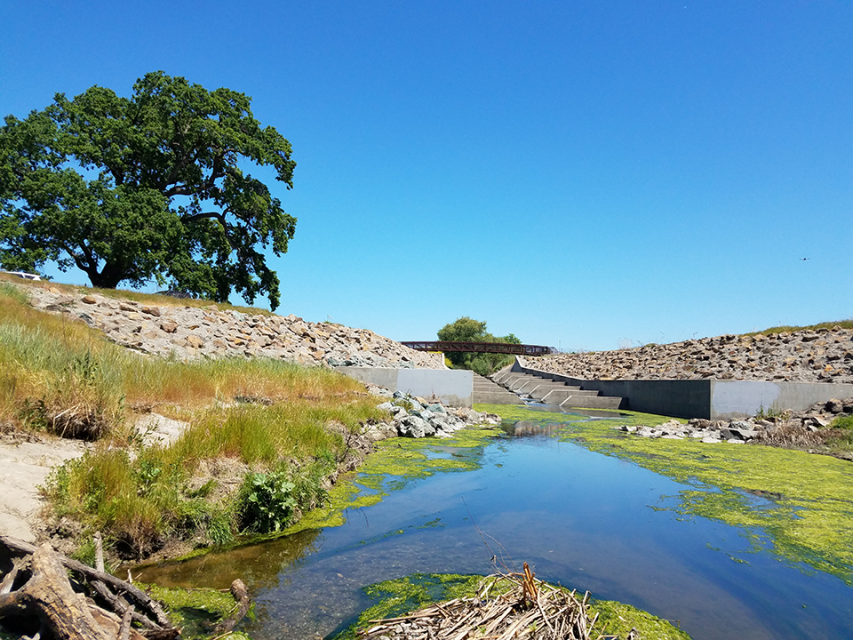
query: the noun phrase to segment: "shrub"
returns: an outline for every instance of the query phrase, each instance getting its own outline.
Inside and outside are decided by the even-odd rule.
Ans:
[[[263,473],[251,472],[246,475],[241,490],[238,512],[243,528],[261,533],[277,532],[289,525],[293,518],[297,501],[293,494],[296,485],[288,479],[288,474],[282,470],[277,472]]]

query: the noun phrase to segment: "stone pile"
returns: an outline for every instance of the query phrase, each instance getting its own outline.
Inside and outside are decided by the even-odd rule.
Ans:
[[[794,444],[803,437],[797,437],[796,432],[814,433],[831,426],[836,418],[853,415],[853,398],[842,400],[834,399],[816,403],[806,410],[798,413],[786,412],[777,416],[755,416],[744,420],[716,421],[694,418],[683,424],[674,420],[655,426],[618,426],[613,428],[643,437],[673,439],[694,439],[704,443],[721,443],[742,444],[748,442],[767,444]],[[813,438],[813,443],[819,443],[823,438]],[[782,433],[786,436],[779,442]]]
[[[390,390],[386,393],[380,392],[376,395],[388,396],[389,400],[378,405],[378,408],[389,411],[393,422],[369,426],[366,436],[374,441],[396,436],[419,438],[432,436],[437,437],[450,437],[454,432],[467,426],[478,425],[496,426],[501,424],[501,418],[495,414],[481,413],[469,408],[454,408],[446,407],[439,402],[430,402],[422,398],[412,398],[398,391],[391,394]],[[377,393],[374,387],[370,392]]]
[[[232,310],[221,310],[214,304],[202,308],[186,306],[179,302],[155,306],[93,294],[68,294],[51,287],[22,286],[35,308],[50,312],[62,313],[103,331],[107,338],[120,345],[141,353],[175,357],[180,360],[192,360],[206,357],[241,356],[269,357],[307,364],[327,364],[331,366],[368,366],[402,368],[445,368],[441,355],[416,351],[366,329],[355,329],[331,323],[310,323],[296,316],[252,315]]]
[[[805,330],[767,335],[758,334],[751,336],[726,335],[663,345],[646,345],[642,347],[612,351],[563,354],[548,357],[527,359],[528,365],[538,370],[561,374],[580,379],[672,379],[771,380],[797,382],[853,383],[853,330],[837,326],[832,329]]]

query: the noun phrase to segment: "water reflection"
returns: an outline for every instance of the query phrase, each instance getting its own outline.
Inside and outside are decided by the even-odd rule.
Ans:
[[[227,589],[235,579],[239,578],[254,588],[269,588],[287,581],[289,575],[303,566],[306,557],[317,552],[322,545],[323,537],[320,530],[308,530],[262,544],[240,547],[224,552],[213,552],[203,556],[176,563],[162,563],[142,568],[135,579],[144,583],[154,583],[167,587],[204,587],[220,589]]]

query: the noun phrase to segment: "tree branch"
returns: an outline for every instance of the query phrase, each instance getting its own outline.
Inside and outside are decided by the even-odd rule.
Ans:
[[[180,222],[186,223],[190,223],[199,219],[212,218],[218,219],[223,226],[227,229],[225,215],[219,212],[206,212],[182,217]]]

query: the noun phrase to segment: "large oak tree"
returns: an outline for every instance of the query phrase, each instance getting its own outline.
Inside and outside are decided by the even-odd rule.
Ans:
[[[266,294],[273,309],[279,304],[279,277],[267,266],[263,249],[269,249],[277,256],[286,252],[296,224],[262,181],[247,173],[252,166],[272,166],[278,179],[291,189],[294,166],[289,142],[272,127],[263,127],[252,115],[249,96],[224,88],[213,90],[155,71],[138,80],[129,99],[97,85],[70,100],[60,93],[44,111],[33,111],[24,121],[8,115],[0,131],[0,263],[5,269],[35,271],[51,260],[63,271],[73,265],[87,273],[94,287],[114,288],[122,281],[136,286],[151,281],[222,302],[234,290],[251,303],[258,294]]]

